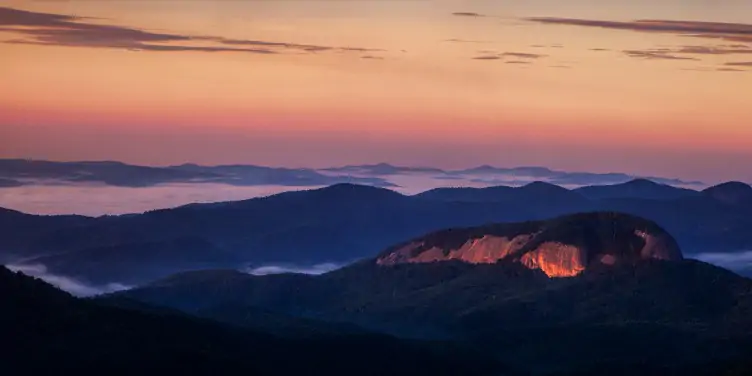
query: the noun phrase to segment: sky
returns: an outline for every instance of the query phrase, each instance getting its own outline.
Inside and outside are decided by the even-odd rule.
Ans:
[[[143,165],[248,163],[275,166],[313,167],[376,162],[456,168],[485,164],[502,166],[541,165],[559,169],[597,172],[620,171],[640,175],[667,176],[711,182],[752,179],[752,111],[752,0],[429,0],[143,1],[0,0],[0,158],[28,158],[58,160],[116,160]]]

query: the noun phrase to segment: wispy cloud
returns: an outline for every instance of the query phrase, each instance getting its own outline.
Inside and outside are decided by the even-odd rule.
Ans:
[[[485,55],[476,56],[471,59],[478,60],[499,60],[507,58],[514,58],[517,60],[513,60],[505,61],[508,63],[516,63],[522,62],[527,63],[526,59],[527,60],[532,60],[547,57],[547,55],[530,53],[515,52],[493,53],[491,51],[487,51]]]
[[[687,36],[709,38],[740,42],[752,43],[752,24],[688,21],[660,20],[638,20],[622,22],[616,21],[581,19],[548,17],[531,17],[524,20],[541,23],[588,27],[646,32],[669,33]]]
[[[477,40],[470,40],[464,39],[453,38],[444,40],[445,42],[460,43],[490,43],[489,41]]]
[[[531,53],[513,52],[506,52],[502,54],[502,56],[507,57],[511,57],[525,59],[538,59],[542,58],[547,57],[547,55]]]
[[[747,72],[746,70],[733,68],[717,68],[716,71],[723,72]]]
[[[622,52],[627,55],[627,56],[637,58],[652,60],[681,60],[698,61],[699,59],[691,57],[682,56],[678,56],[670,53],[663,50],[626,50]]]
[[[503,59],[499,56],[495,55],[484,55],[480,56],[476,56],[471,59],[478,60],[498,60]]]
[[[711,253],[711,252],[692,255],[690,257],[712,264],[737,272],[748,274],[752,273],[752,251],[741,251],[737,252]]]
[[[318,275],[326,273],[342,267],[344,264],[326,263],[322,263],[309,266],[299,266],[286,264],[282,265],[268,265],[259,267],[247,268],[244,272],[254,275],[267,275],[274,274],[293,273],[314,275]]]
[[[511,60],[513,61],[505,61],[505,64],[524,64],[522,65],[532,64],[531,62],[527,61]]]
[[[60,289],[68,292],[76,296],[82,297],[98,295],[128,289],[132,287],[117,283],[111,283],[106,285],[98,286],[92,285],[73,278],[49,273],[46,267],[40,264],[28,265],[5,265],[8,269],[38,278]]]
[[[473,12],[456,12],[452,13],[453,16],[466,17],[487,17],[484,15],[479,13]]]
[[[709,55],[722,55],[745,54],[752,54],[752,48],[742,47],[735,47],[713,46],[683,46],[683,47],[673,50],[674,53],[686,54]]]
[[[752,61],[748,62],[730,62],[725,64],[726,66],[739,67],[752,67]]]
[[[360,47],[338,47],[270,41],[232,39],[215,36],[188,35],[150,31],[123,26],[93,23],[86,18],[57,14],[34,12],[5,7],[0,7],[0,32],[12,33],[21,37],[4,41],[4,43],[14,44],[119,49],[134,51],[143,51],[178,52],[183,51],[206,52],[238,52],[258,54],[272,54],[290,52],[302,52],[311,53],[327,51],[351,52],[366,52],[379,50]]]

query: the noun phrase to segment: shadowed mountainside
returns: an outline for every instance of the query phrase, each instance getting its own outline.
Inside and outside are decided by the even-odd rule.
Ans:
[[[410,341],[377,334],[323,335],[292,339],[225,325],[165,310],[132,303],[128,309],[88,300],[77,299],[40,281],[0,267],[0,327],[8,343],[0,354],[0,359],[5,370],[23,370],[25,374],[74,373],[81,375],[162,373],[215,374],[280,374],[291,375],[311,373],[333,375],[412,375],[423,372],[441,375],[488,375],[505,374],[504,369],[493,359],[449,343]],[[372,362],[374,358],[390,360],[385,362]]]

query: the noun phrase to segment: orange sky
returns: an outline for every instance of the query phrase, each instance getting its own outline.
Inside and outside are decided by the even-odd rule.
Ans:
[[[512,1],[222,1],[11,1],[0,1],[0,68],[0,157],[25,157],[61,160],[114,159],[143,164],[200,163],[250,163],[274,165],[317,166],[381,161],[454,167],[486,163],[504,166],[539,164],[557,168],[626,172],[707,180],[752,179],[752,168],[738,162],[752,157],[752,62],[752,2],[741,0],[708,1],[697,0],[638,1],[550,0]],[[662,20],[657,25],[632,22],[643,19]],[[184,39],[153,40],[151,34]],[[80,17],[59,19],[52,14]],[[687,21],[678,26],[667,21]]]

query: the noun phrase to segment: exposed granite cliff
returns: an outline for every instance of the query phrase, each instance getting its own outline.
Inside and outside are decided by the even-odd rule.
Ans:
[[[495,263],[501,260],[509,260],[520,263],[531,269],[539,269],[550,277],[563,277],[576,276],[595,263],[610,265],[636,262],[649,259],[682,260],[682,254],[674,238],[655,223],[641,218],[619,213],[585,213],[559,217],[552,220],[490,225],[470,228],[452,229],[436,232],[388,249],[376,258],[376,263],[380,265],[392,265],[404,263],[422,263],[455,260],[471,263]]]

